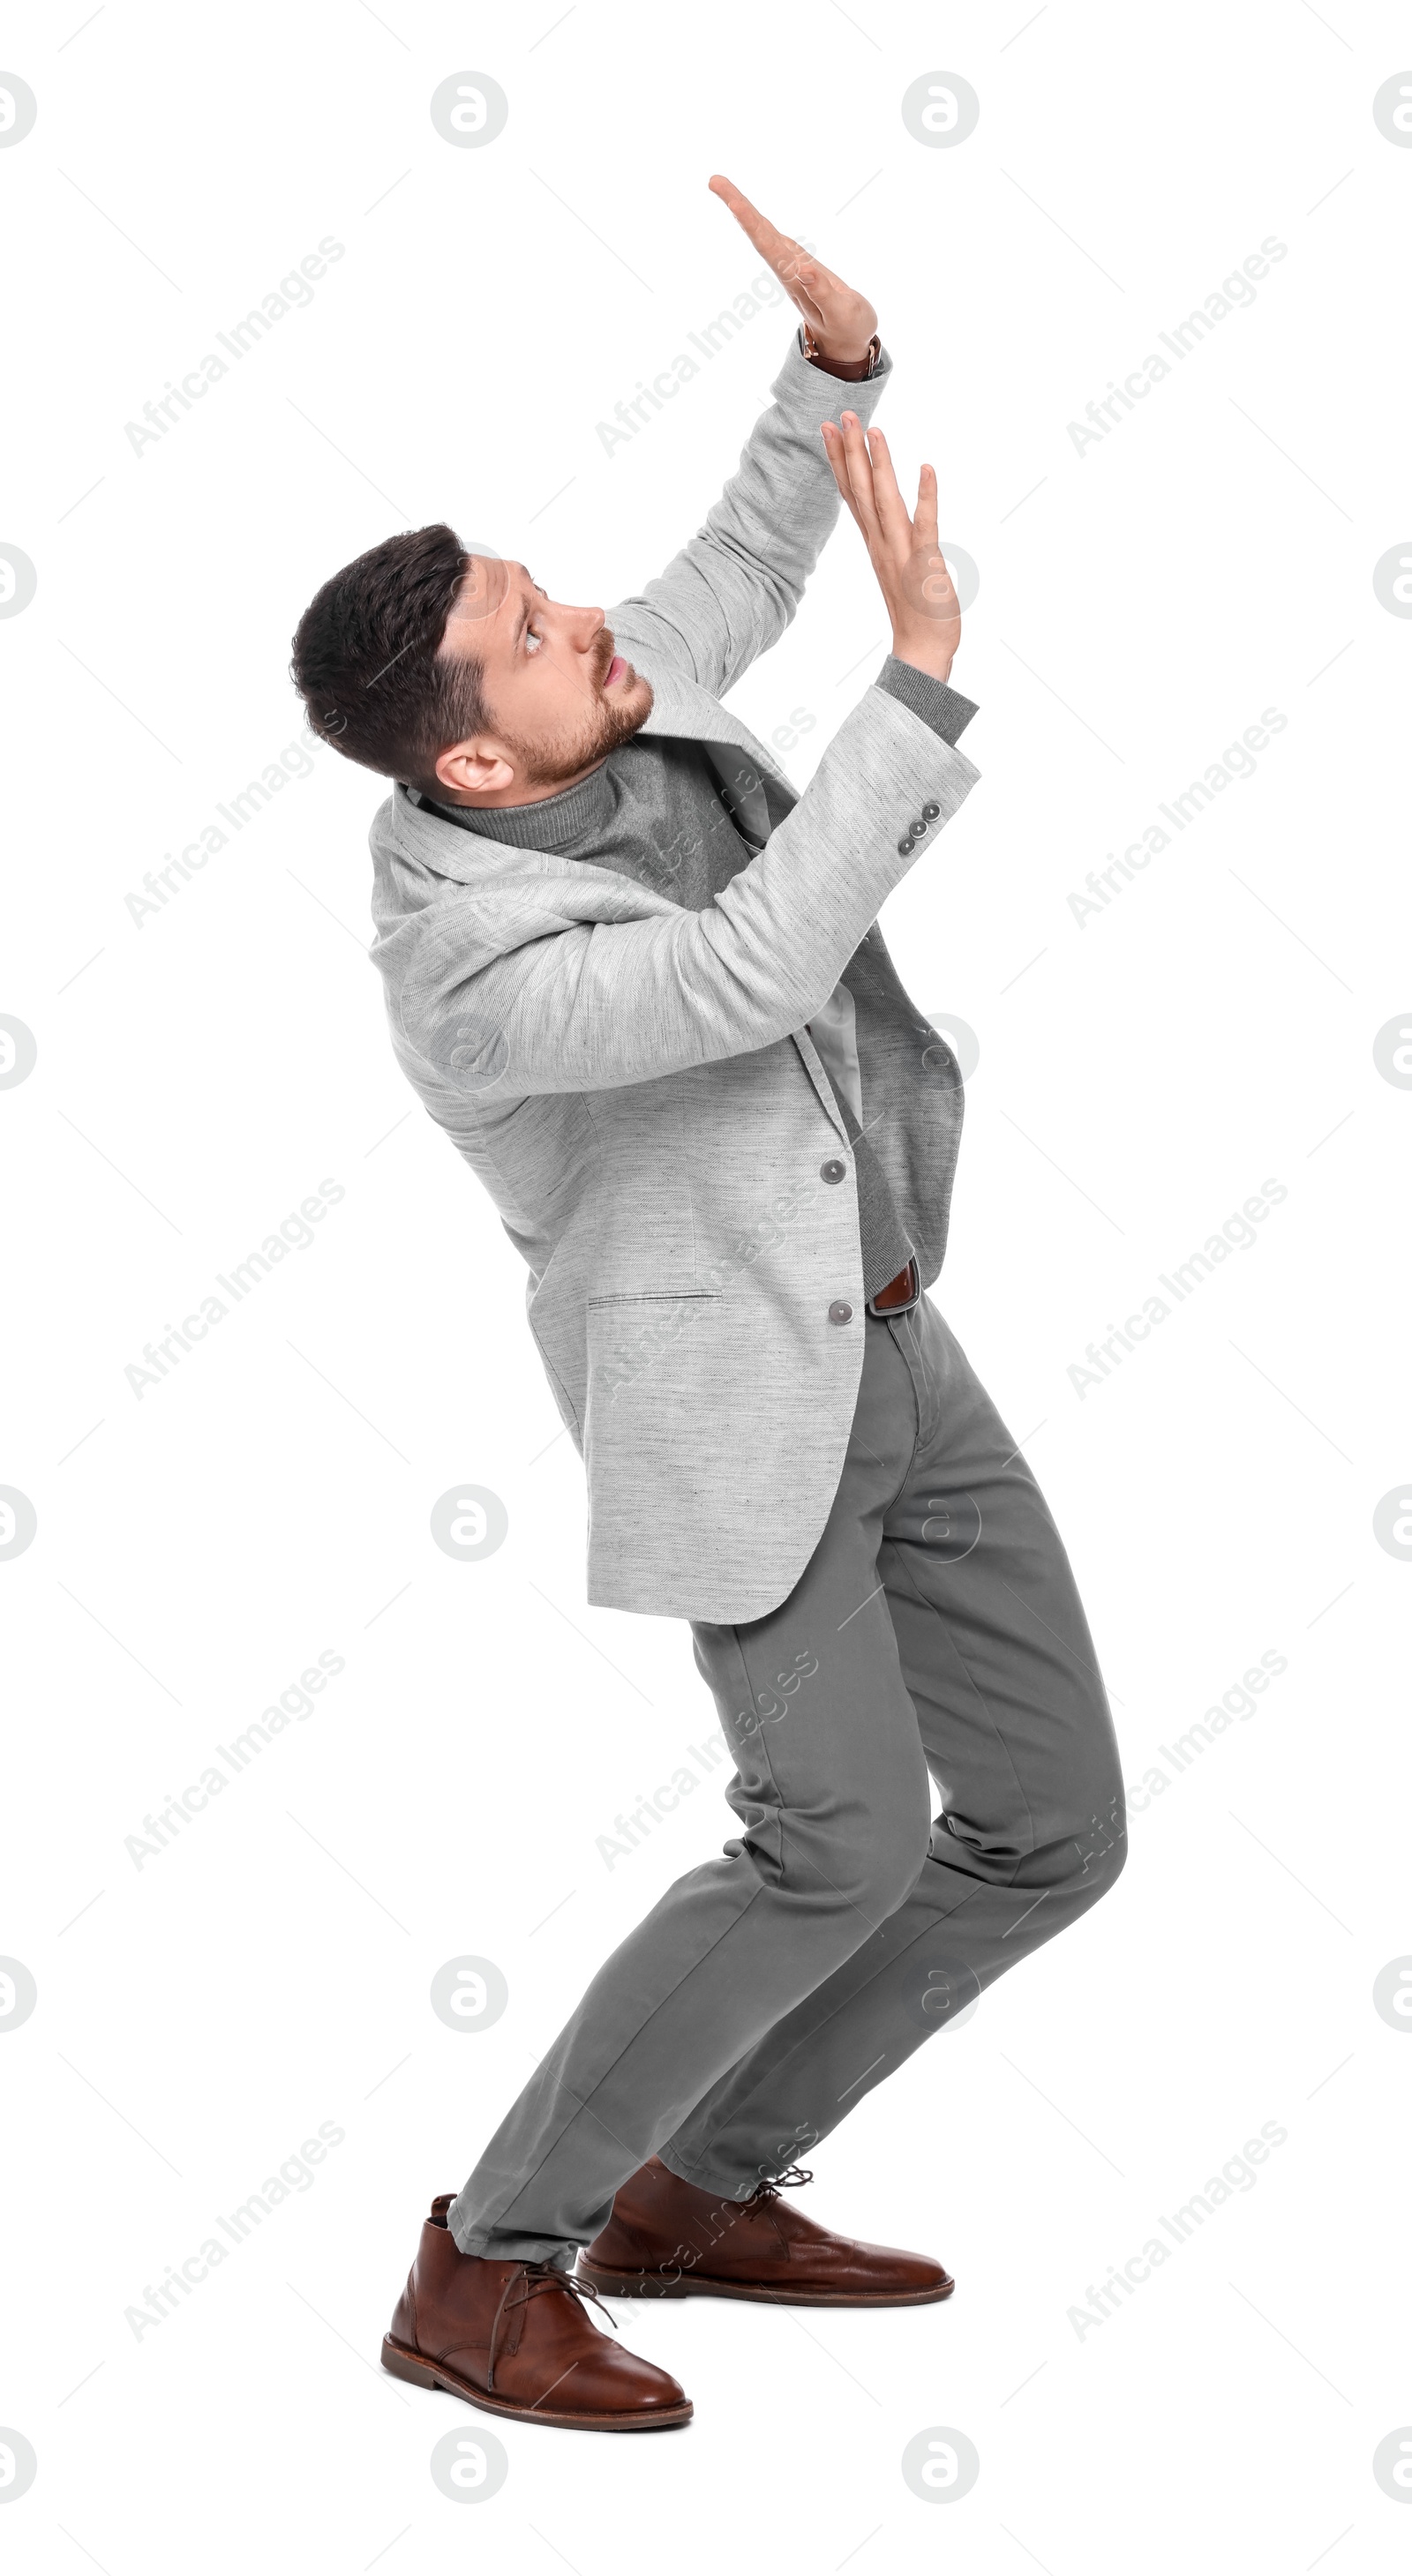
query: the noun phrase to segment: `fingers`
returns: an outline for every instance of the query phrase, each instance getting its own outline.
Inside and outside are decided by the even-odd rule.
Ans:
[[[871,548],[881,544],[883,534],[875,495],[873,466],[865,440],[862,425],[856,413],[845,411],[841,414],[843,461],[857,517]]]
[[[913,521],[917,546],[935,548],[938,541],[937,480],[934,468],[929,464],[923,464],[920,470],[917,505]]]
[[[723,174],[714,174],[707,184],[728,208],[781,283],[810,328],[817,335],[827,334],[831,310],[837,321],[839,304],[851,297],[851,292],[824,264],[805,251],[798,241],[782,232]]]
[[[783,259],[790,253],[798,253],[799,246],[781,234],[778,230],[728,178],[717,173],[709,181],[709,187],[725,204],[756,247],[778,274],[782,274]]]
[[[856,413],[841,413],[841,427],[825,420],[820,429],[837,487],[866,544],[886,600],[895,611],[902,600],[917,606],[914,590],[919,583],[931,619],[957,614],[954,594],[937,538],[937,480],[931,465],[921,467],[915,518],[907,513],[884,437],[875,429],[865,436]]]
[[[839,492],[852,517],[862,531],[863,525],[854,498],[844,458],[842,434],[832,420],[822,423],[822,435],[829,460]]]
[[[825,316],[821,297],[838,286],[830,272],[813,260],[793,237],[785,235],[747,199],[729,179],[717,173],[707,184],[729,209],[813,329],[823,329]]]
[[[872,468],[874,498],[880,525],[891,546],[900,553],[910,551],[913,541],[912,521],[901,496],[884,434],[877,428],[869,432],[867,442]]]

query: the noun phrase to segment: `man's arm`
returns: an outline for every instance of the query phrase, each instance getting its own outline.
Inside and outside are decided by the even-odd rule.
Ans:
[[[915,515],[908,512],[879,432],[870,447],[852,409],[829,443],[835,485],[864,535],[905,672],[886,670],[841,727],[800,801],[709,908],[617,922],[574,919],[572,894],[557,914],[544,877],[534,877],[518,945],[486,957],[483,894],[438,902],[402,925],[374,955],[390,980],[407,1042],[457,1089],[506,1095],[612,1088],[763,1048],[800,1028],[826,1002],[848,959],[935,828],[950,820],[979,774],[954,744],[970,704],[944,686],[960,634],[959,608],[937,542],[935,472],[923,466]]]
[[[957,810],[979,775],[972,764],[895,696],[873,685],[841,726],[801,799],[752,862],[700,913],[665,904],[659,914],[618,921],[574,918],[576,883],[535,877],[494,897],[497,921],[520,911],[519,943],[484,963],[491,898],[484,890],[456,892],[395,926],[373,955],[388,978],[404,1037],[454,1089],[489,1098],[618,1088],[763,1048],[803,1027],[825,1001],[892,890]]]
[[[825,420],[837,425],[844,402],[868,422],[892,367],[883,352],[869,373],[877,317],[870,303],[776,228],[725,178],[714,178],[710,187],[726,203],[798,308],[815,357],[805,357],[797,334],[773,388],[771,406],[757,422],[736,470],[700,530],[654,582],[607,613],[615,638],[626,635],[717,695],[725,694],[759,654],[776,642],[794,615],[810,574],[837,519],[839,495],[820,433]]]

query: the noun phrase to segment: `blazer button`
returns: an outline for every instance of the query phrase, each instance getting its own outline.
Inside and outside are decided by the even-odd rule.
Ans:
[[[845,1300],[837,1300],[830,1304],[828,1312],[830,1322],[836,1325],[846,1325],[852,1318],[853,1310],[851,1304]]]
[[[910,855],[915,843],[910,836],[898,841],[897,848],[900,855]]]
[[[924,817],[929,821],[935,820],[939,816],[940,810],[939,804],[929,801],[922,809]]]
[[[824,1162],[820,1168],[820,1176],[826,1184],[837,1185],[846,1178],[846,1166],[841,1160],[831,1159]]]
[[[924,835],[928,828],[928,821],[920,816],[909,826],[909,830],[914,838]]]

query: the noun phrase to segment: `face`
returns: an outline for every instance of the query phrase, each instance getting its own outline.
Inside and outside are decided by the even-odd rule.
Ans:
[[[639,729],[653,707],[652,685],[618,654],[601,610],[553,603],[521,564],[474,556],[448,621],[441,656],[467,656],[482,664],[489,721],[480,733],[441,752],[435,774],[449,801],[494,805],[534,801],[578,781]]]

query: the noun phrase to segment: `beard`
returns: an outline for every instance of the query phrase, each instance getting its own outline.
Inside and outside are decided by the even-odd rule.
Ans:
[[[549,736],[540,735],[532,743],[505,731],[502,739],[519,764],[521,784],[536,788],[555,788],[579,776],[636,735],[652,710],[655,696],[650,682],[630,665],[610,692],[602,687],[615,653],[613,641],[605,629],[599,644],[582,715]]]

